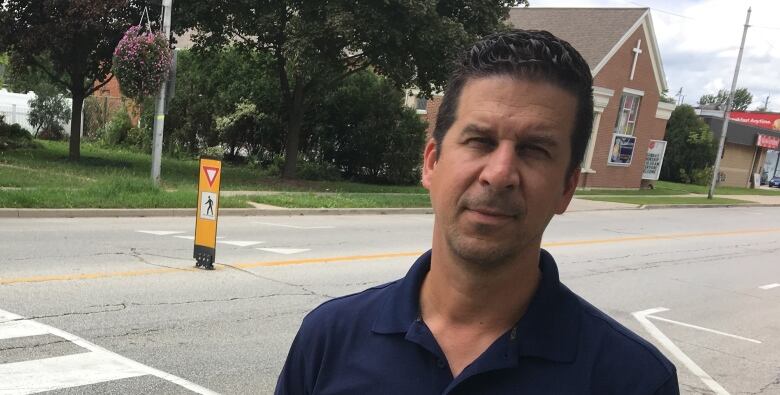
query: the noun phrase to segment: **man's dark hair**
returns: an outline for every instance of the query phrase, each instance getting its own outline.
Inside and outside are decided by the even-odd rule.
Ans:
[[[495,76],[506,76],[531,81],[547,81],[573,94],[577,99],[574,129],[571,138],[571,153],[569,169],[569,175],[581,164],[592,129],[593,113],[592,76],[588,64],[576,50],[567,42],[558,38],[546,31],[513,29],[508,31],[489,35],[469,48],[456,62],[455,69],[445,89],[445,94],[439,109],[433,134],[437,149],[437,159],[441,152],[442,142],[445,135],[455,121],[460,96],[464,86],[471,79]]]

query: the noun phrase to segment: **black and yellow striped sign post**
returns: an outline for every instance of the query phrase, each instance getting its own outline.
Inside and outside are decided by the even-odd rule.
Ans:
[[[219,204],[219,196],[221,176],[221,161],[201,158],[199,168],[198,207],[196,213],[196,219],[194,249],[194,257],[196,261],[196,267],[201,267],[208,270],[214,270],[215,257]]]

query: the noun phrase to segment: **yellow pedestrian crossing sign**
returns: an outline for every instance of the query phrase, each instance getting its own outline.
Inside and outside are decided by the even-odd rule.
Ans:
[[[213,269],[213,265],[215,258],[217,228],[219,205],[219,196],[221,176],[221,162],[217,160],[201,158],[199,167],[198,205],[196,215],[195,237],[194,248],[194,257],[196,260],[196,267],[202,267],[205,269]]]

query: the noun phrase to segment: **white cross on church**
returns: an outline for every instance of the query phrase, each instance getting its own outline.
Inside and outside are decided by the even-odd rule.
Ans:
[[[634,53],[634,57],[630,76],[630,80],[634,79],[635,70],[639,54],[640,54],[644,51],[641,50],[641,39],[639,39],[637,45],[637,47],[632,49]]]

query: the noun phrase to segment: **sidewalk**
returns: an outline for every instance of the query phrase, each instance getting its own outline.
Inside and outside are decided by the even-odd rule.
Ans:
[[[135,209],[34,209],[0,208],[0,218],[63,218],[96,217],[195,217],[195,209],[175,209],[169,208]],[[589,195],[574,198],[569,206],[567,212],[573,212],[675,208],[760,207],[780,207],[780,196],[748,195],[718,195],[718,197],[737,199],[752,202],[744,204],[676,204],[672,205],[664,204],[654,204],[644,205],[586,200],[587,197],[608,197],[612,195]],[[433,210],[429,208],[343,208],[339,209],[317,208],[285,208],[250,202],[253,208],[224,208],[219,210],[220,216],[291,216],[314,215],[351,215],[378,214],[382,215],[401,214],[433,214]],[[268,195],[287,192],[229,191],[221,193],[225,196],[246,195]],[[707,197],[700,194],[690,194],[688,195],[677,195],[677,197]],[[647,197],[661,197],[655,194]]]

